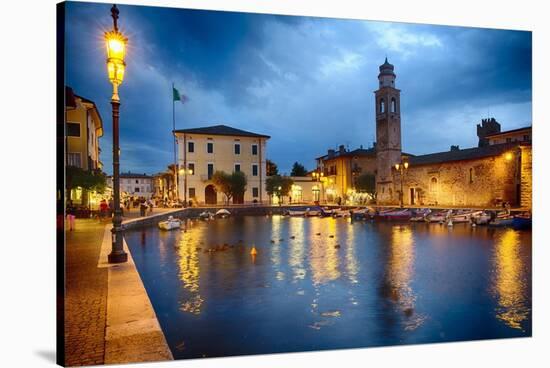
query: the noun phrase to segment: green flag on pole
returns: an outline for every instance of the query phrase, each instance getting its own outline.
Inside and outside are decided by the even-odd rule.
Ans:
[[[182,104],[188,101],[189,100],[188,97],[180,93],[174,86],[173,89],[173,101],[180,101]]]

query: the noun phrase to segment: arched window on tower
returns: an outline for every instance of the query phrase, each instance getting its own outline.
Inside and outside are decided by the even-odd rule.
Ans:
[[[381,99],[380,102],[380,110],[379,108],[380,113],[385,113],[385,103],[384,99]]]
[[[392,113],[396,113],[397,108],[396,107],[396,99],[392,97],[391,102],[391,111]]]

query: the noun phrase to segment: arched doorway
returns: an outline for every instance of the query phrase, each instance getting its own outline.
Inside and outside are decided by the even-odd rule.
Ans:
[[[208,204],[217,204],[217,194],[215,189],[213,185],[211,184],[205,187],[205,203]]]

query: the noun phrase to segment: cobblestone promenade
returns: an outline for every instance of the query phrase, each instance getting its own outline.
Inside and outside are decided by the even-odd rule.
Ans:
[[[92,365],[103,364],[105,351],[105,334],[107,303],[107,269],[97,267],[105,226],[109,221],[100,222],[91,220],[76,220],[76,230],[66,232],[66,283],[65,312],[65,334],[66,366]]]

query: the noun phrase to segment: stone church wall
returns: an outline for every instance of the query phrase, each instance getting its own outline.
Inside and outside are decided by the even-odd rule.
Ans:
[[[493,207],[503,201],[509,202],[513,205],[518,204],[516,192],[519,182],[521,163],[521,157],[519,151],[511,155],[503,155],[486,158],[429,165],[410,166],[405,175],[404,186],[404,204],[411,205],[411,188],[414,188],[414,205],[439,206],[452,206]],[[400,191],[400,182],[398,174],[394,172],[394,191]]]

